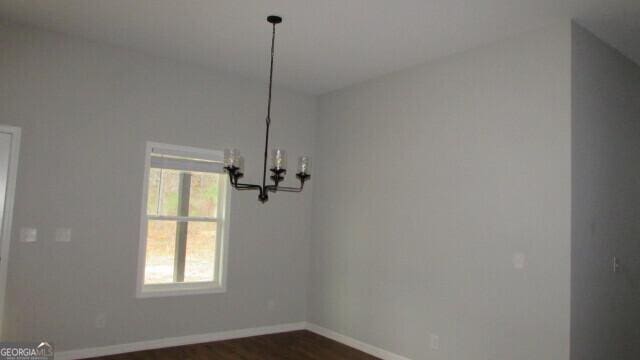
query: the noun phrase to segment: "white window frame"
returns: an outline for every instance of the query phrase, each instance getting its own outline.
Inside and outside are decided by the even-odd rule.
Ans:
[[[220,182],[222,201],[223,206],[218,208],[216,217],[217,225],[216,239],[217,243],[215,264],[217,272],[214,281],[175,283],[144,285],[145,274],[148,220],[153,220],[155,216],[147,214],[149,176],[151,165],[151,155],[159,151],[171,153],[178,155],[222,162],[224,157],[223,151],[212,150],[153,142],[147,142],[145,154],[144,175],[140,224],[140,233],[138,253],[138,263],[136,289],[136,297],[141,298],[201,294],[222,293],[226,292],[229,229],[230,191],[226,177],[222,177]],[[175,215],[176,220],[182,218]]]

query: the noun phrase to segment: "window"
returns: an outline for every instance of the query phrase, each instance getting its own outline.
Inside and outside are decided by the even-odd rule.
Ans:
[[[225,292],[225,271],[228,230],[228,210],[229,197],[223,166],[223,152],[154,143],[147,143],[143,197],[137,295],[141,297],[220,292]]]

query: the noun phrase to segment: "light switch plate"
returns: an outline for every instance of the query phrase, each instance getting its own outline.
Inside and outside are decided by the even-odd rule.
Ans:
[[[55,241],[58,242],[70,242],[71,240],[71,229],[69,228],[57,228],[55,231]]]
[[[96,315],[95,322],[95,328],[100,329],[102,329],[106,327],[107,320],[107,316],[106,313],[101,312]]]
[[[37,229],[33,228],[21,228],[20,231],[20,242],[29,243],[36,242],[37,240]]]

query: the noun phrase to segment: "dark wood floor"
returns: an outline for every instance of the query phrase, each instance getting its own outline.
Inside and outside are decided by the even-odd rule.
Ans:
[[[188,360],[213,359],[228,360],[328,360],[332,359],[341,360],[375,360],[376,358],[334,341],[305,330],[298,331],[215,342],[209,343],[146,351],[96,358],[102,360],[167,360],[171,359]]]

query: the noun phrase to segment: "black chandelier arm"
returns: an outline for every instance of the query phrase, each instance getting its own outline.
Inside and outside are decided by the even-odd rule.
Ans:
[[[239,173],[237,168],[232,168],[226,167],[225,169],[229,176],[229,181],[232,187],[238,190],[250,190],[254,189],[261,190],[262,187],[260,185],[240,183],[238,180],[244,175],[241,173]]]
[[[249,190],[257,190],[259,193],[259,200],[264,203],[268,200],[268,196],[264,186],[253,184],[249,184],[241,183],[238,181],[243,175],[237,167],[232,166],[230,167],[225,167],[225,171],[228,173],[230,185],[235,189],[240,191]]]
[[[236,183],[231,185],[237,190],[257,190],[261,191],[262,187],[260,185],[248,184]]]
[[[270,192],[293,192],[297,193],[302,192],[303,188],[303,187],[302,183],[301,186],[296,188],[297,187],[285,187],[281,186],[267,185],[266,189]]]
[[[274,181],[274,185],[268,185],[264,188],[266,192],[276,192],[280,191],[285,192],[294,192],[298,193],[303,191],[304,185],[306,181],[310,179],[310,175],[304,173],[300,173],[296,174],[296,176],[300,182],[300,187],[293,187],[279,186],[280,181],[284,180],[284,172],[280,173],[276,172],[272,169],[272,171],[275,174],[271,177]],[[282,176],[279,175],[282,174]]]

